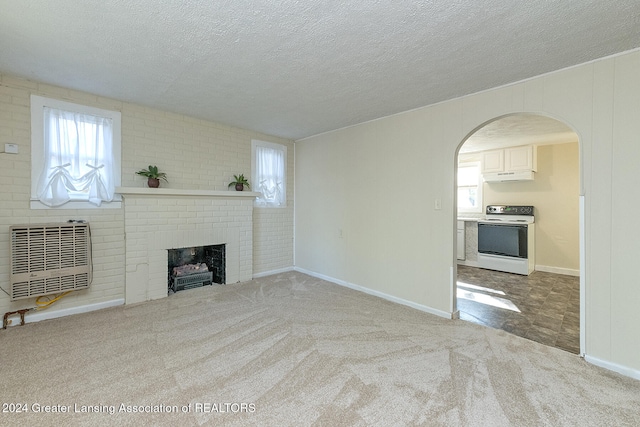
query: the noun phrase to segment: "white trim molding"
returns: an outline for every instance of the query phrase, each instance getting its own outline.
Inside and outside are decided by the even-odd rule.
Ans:
[[[320,274],[312,271],[297,267],[293,267],[295,271],[302,273],[336,284],[377,297],[396,303],[410,307],[430,314],[449,319],[457,319],[459,315],[458,312],[450,313],[400,298],[380,292],[361,286]]]
[[[539,265],[535,265],[535,271],[547,272],[552,273],[558,274],[579,277],[580,275],[580,270],[566,268],[549,266]]]
[[[91,304],[63,309],[48,311],[30,311],[25,314],[25,323],[31,323],[68,316],[71,315],[90,312],[112,307],[124,305],[126,300],[122,299],[116,299],[114,300]],[[14,320],[8,326],[15,326],[21,323]]]
[[[466,266],[480,268],[480,267],[478,262],[473,260],[457,260],[457,265],[461,265]]]
[[[289,272],[294,270],[294,269],[293,265],[289,267],[267,271],[253,274],[253,278],[260,278],[269,276],[282,273]]]
[[[262,194],[258,192],[244,191],[222,191],[202,190],[186,189],[164,188],[130,187],[116,187],[116,194],[126,195],[144,196],[159,197],[163,196],[170,197],[182,196],[187,197],[221,197],[225,198],[230,197],[236,197],[255,198]]]
[[[584,355],[584,359],[589,363],[602,368],[619,373],[619,374],[635,379],[640,380],[640,371],[635,369],[624,366],[597,358],[588,355]]]

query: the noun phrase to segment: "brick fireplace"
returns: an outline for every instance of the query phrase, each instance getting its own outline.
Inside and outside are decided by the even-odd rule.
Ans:
[[[169,249],[215,245],[225,245],[225,275],[227,284],[252,280],[253,236],[253,201],[257,193],[245,192],[131,188],[119,188],[118,192],[124,197],[126,249],[125,264],[125,300],[127,304],[167,297],[167,276],[168,254]]]

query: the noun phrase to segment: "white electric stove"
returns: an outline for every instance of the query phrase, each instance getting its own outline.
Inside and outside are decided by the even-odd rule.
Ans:
[[[535,270],[535,241],[534,206],[488,205],[485,212],[486,216],[484,220],[478,221],[478,267],[524,275],[528,275]]]

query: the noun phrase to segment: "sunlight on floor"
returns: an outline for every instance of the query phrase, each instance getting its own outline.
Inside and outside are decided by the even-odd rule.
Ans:
[[[479,286],[470,284],[463,282],[457,281],[457,286],[481,291],[493,293],[501,295],[506,295],[505,292],[489,288]]]
[[[483,304],[520,313],[520,311],[516,305],[508,299],[462,289],[461,287],[470,287],[473,286],[458,282],[460,287],[457,287],[457,298],[473,301]]]

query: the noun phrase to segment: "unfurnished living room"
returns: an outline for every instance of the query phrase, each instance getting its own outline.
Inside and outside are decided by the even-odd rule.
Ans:
[[[228,2],[0,0],[0,313],[4,318],[0,337],[0,425],[473,426],[640,425],[640,289],[635,266],[640,249],[640,228],[629,223],[629,214],[639,210],[637,167],[640,153],[640,5],[636,0],[531,2],[470,1],[334,2],[306,1]]]

